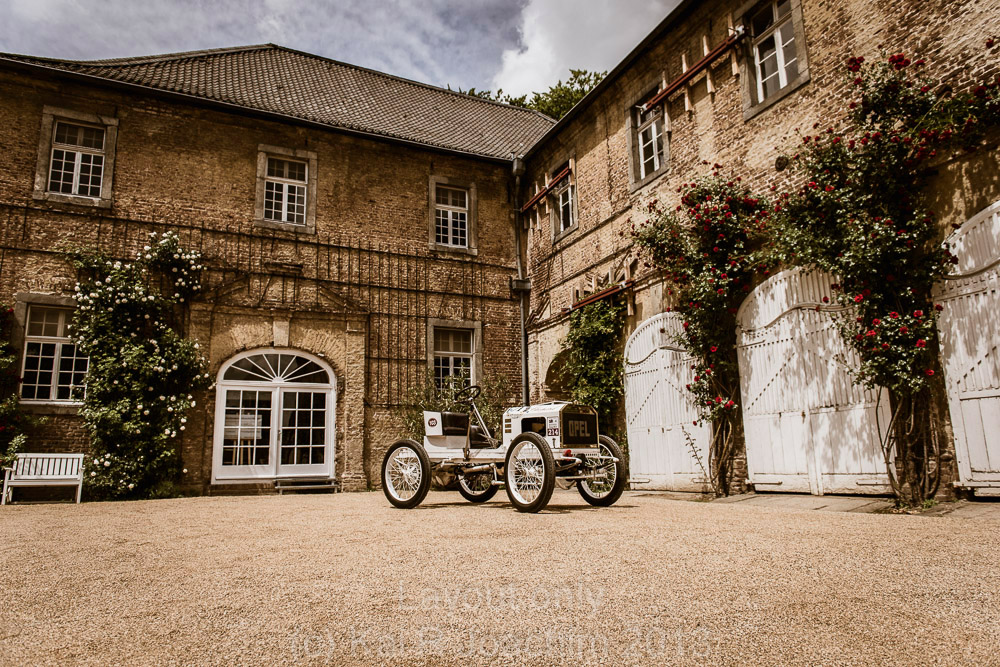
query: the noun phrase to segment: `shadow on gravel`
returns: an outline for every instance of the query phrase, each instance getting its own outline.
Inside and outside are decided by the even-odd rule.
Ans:
[[[509,503],[503,502],[489,502],[478,505],[463,501],[443,502],[422,504],[414,509],[418,511],[454,508],[459,507],[474,508],[478,511],[493,510],[504,510],[515,511]],[[591,512],[604,510],[609,508],[594,507],[589,505],[569,505],[549,504],[541,513],[565,514],[576,512]],[[638,507],[634,505],[615,504],[612,508],[633,509]]]

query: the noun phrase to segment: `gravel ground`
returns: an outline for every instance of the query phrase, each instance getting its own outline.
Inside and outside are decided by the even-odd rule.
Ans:
[[[525,664],[1000,664],[1000,520],[830,513],[677,501],[631,491],[612,509],[591,509],[573,492],[557,492],[548,512],[536,515],[516,514],[501,495],[484,506],[472,506],[454,493],[432,493],[419,510],[393,510],[380,493],[207,498],[126,503],[14,506],[0,510],[0,664],[483,664],[499,662]]]

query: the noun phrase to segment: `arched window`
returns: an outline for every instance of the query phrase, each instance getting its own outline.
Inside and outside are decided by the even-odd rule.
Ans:
[[[246,352],[223,365],[220,370],[217,394],[213,480],[221,481],[285,477],[305,477],[328,478],[333,477],[335,390],[332,371],[323,360],[306,353],[266,349]]]
[[[262,382],[313,383],[330,384],[330,375],[315,362],[297,354],[283,353],[258,353],[239,358],[228,367],[223,376],[223,381],[249,382]]]

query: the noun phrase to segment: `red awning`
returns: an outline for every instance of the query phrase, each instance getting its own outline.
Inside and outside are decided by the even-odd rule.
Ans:
[[[524,213],[534,206],[550,192],[554,186],[558,184],[562,179],[568,177],[572,170],[568,166],[560,172],[543,188],[535,195],[522,207],[521,212]]]
[[[600,291],[589,295],[578,301],[564,311],[569,312],[616,295],[632,287],[635,280],[626,280],[621,283],[611,286]]]
[[[643,105],[645,111],[667,98],[696,76],[707,67],[724,52],[739,42],[745,35],[745,30],[739,29],[721,43],[685,72]]]

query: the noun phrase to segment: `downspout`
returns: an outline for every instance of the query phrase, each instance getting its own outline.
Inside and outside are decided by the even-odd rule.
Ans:
[[[528,374],[528,343],[526,327],[526,300],[530,293],[530,281],[525,278],[524,265],[522,258],[522,215],[519,203],[521,190],[521,177],[525,171],[524,161],[520,158],[515,156],[512,163],[512,172],[515,178],[514,211],[517,280],[512,282],[512,291],[518,294],[519,302],[519,315],[521,354],[521,368],[522,406],[530,406],[530,392]]]

